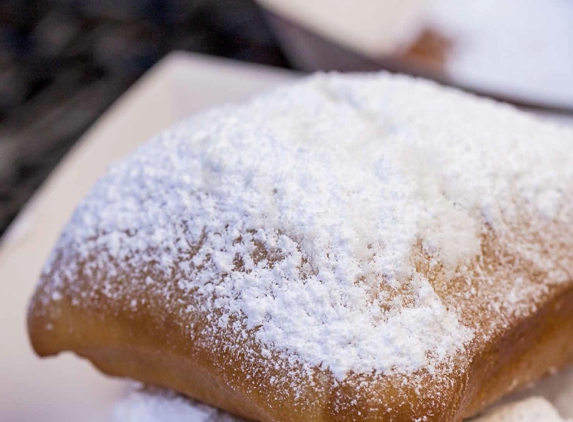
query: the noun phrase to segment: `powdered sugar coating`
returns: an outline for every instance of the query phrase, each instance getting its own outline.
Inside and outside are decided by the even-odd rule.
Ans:
[[[293,357],[302,364],[330,371],[338,381],[352,373],[411,374],[423,368],[430,371],[463,350],[474,337],[474,327],[462,323],[456,308],[439,296],[426,271],[417,269],[416,256],[422,254],[448,278],[471,266],[481,250],[484,224],[503,233],[505,221],[526,209],[541,221],[569,218],[573,169],[569,152],[572,132],[545,124],[504,107],[439,88],[430,83],[382,74],[366,76],[321,75],[259,98],[243,106],[210,111],[161,134],[130,157],[112,167],[80,205],[62,237],[57,250],[58,268],[45,267],[51,278],[49,301],[61,298],[60,288],[72,285],[77,261],[87,261],[80,272],[111,300],[129,299],[130,306],[137,310],[139,289],[153,289],[168,301],[185,301],[188,315],[207,314],[210,322],[200,336],[205,340],[227,330],[237,337],[251,332],[264,354],[277,353]],[[78,306],[91,299],[89,290],[73,295]],[[515,293],[516,308],[523,302],[526,289]],[[131,279],[120,285],[115,280],[118,274],[130,274]],[[557,271],[546,283],[567,281]],[[549,260],[544,267],[549,270],[557,266]],[[169,288],[158,280],[174,280]]]

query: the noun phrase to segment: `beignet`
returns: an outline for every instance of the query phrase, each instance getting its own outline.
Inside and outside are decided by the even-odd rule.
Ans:
[[[413,78],[384,74],[318,75],[237,106],[207,111],[159,135],[129,157],[111,167],[76,210],[47,263],[29,309],[29,332],[34,349],[42,357],[69,350],[89,359],[104,372],[166,387],[248,419],[263,421],[459,421],[508,393],[573,360],[573,130],[541,121],[506,106]]]

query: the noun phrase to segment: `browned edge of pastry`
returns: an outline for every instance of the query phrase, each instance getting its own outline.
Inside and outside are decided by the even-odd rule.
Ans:
[[[184,352],[190,345],[175,344],[171,349],[166,338],[155,338],[149,335],[149,327],[156,324],[148,317],[139,318],[132,326],[120,314],[113,318],[99,318],[91,312],[79,313],[63,299],[58,320],[73,324],[70,329],[56,326],[47,332],[45,318],[34,312],[32,306],[28,321],[29,332],[33,347],[40,356],[55,355],[61,350],[71,350],[93,362],[95,366],[109,375],[133,378],[146,383],[170,388],[245,418],[264,421],[290,420],[298,414],[288,403],[271,411],[265,407],[267,391],[245,391],[237,381],[243,377],[230,374],[215,362],[224,362],[225,356],[214,358],[202,352],[191,356]],[[467,373],[457,379],[457,394],[453,394],[459,403],[444,403],[445,409],[437,410],[436,415],[450,414],[454,421],[474,415],[509,392],[528,385],[551,370],[573,361],[573,286],[558,289],[536,312],[521,320],[505,334],[498,336],[473,358]],[[318,397],[316,413],[306,421],[321,421],[348,420],[353,416],[333,413],[332,408]],[[405,413],[392,415],[397,421],[413,416],[404,408]],[[380,414],[369,414],[366,420],[384,420],[385,416]],[[173,337],[183,341],[185,337],[175,333]],[[235,382],[228,382],[234,377]]]
[[[460,417],[468,417],[474,415],[486,406],[495,402],[510,392],[530,385],[536,380],[554,370],[573,362],[573,285],[563,288],[534,313],[523,319],[503,335],[499,335],[474,358],[467,375],[467,393],[460,407]]]

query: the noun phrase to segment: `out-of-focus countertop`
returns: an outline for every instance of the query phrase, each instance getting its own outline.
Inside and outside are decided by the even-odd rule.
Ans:
[[[411,72],[506,100],[568,110],[573,115],[573,12],[573,2],[566,0],[357,0],[293,0],[286,2],[279,0],[256,0],[272,14],[270,20],[283,42],[283,47],[293,62],[308,70],[329,69],[359,70],[379,67]],[[355,53],[363,56],[362,63],[357,56],[350,61],[347,57]],[[332,54],[334,44],[344,47]],[[316,36],[332,43],[322,42]]]

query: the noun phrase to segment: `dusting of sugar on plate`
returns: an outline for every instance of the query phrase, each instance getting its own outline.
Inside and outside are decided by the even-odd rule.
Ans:
[[[127,395],[115,403],[112,413],[111,422],[240,422],[244,420],[207,405],[178,395],[168,390],[147,387],[147,389],[131,389]],[[531,396],[513,402],[495,406],[483,415],[472,419],[475,422],[566,422],[570,419],[562,419],[550,402],[541,397]]]
[[[566,422],[570,422],[560,416],[552,404],[543,398],[534,396],[515,402],[495,407],[474,421],[479,422]]]
[[[167,305],[184,302],[182,317],[204,314],[209,322],[198,335],[190,323],[190,342],[214,339],[224,333],[231,349],[235,339],[253,335],[262,356],[278,356],[330,372],[340,382],[350,374],[412,374],[422,369],[431,372],[462,352],[476,335],[476,327],[462,321],[454,300],[445,300],[431,276],[437,273],[446,280],[455,280],[465,269],[478,267],[486,228],[504,236],[509,222],[526,212],[531,225],[571,221],[573,131],[540,122],[511,108],[406,77],[376,74],[356,76],[320,75],[263,96],[243,105],[209,111],[162,133],[130,157],[113,165],[77,209],[45,269],[52,300],[69,293],[82,305],[101,294],[113,301],[125,300],[136,309],[141,291],[151,291]],[[552,258],[526,240],[511,243],[534,262],[542,262],[548,273],[547,284],[570,280]],[[486,303],[497,314],[516,312],[534,287],[508,281],[509,297]],[[478,294],[468,280],[468,289],[454,288],[467,299]],[[74,281],[80,275],[91,282],[76,289]]]
[[[154,388],[138,389],[132,388],[125,397],[117,401],[112,409],[111,422],[240,422],[244,420],[215,408],[178,395],[172,391]]]

